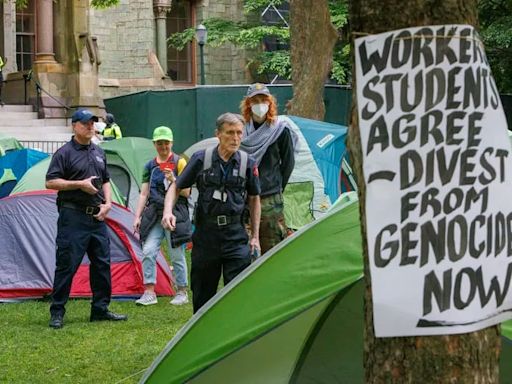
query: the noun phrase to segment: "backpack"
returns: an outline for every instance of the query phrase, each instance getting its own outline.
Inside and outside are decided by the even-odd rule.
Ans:
[[[240,162],[239,171],[238,175],[244,179],[246,178],[246,174],[248,162],[248,155],[246,152],[239,150],[240,155],[241,157]],[[211,168],[212,164],[213,155],[213,151],[218,147],[216,146],[212,146],[205,149],[205,155],[203,165],[203,171]]]

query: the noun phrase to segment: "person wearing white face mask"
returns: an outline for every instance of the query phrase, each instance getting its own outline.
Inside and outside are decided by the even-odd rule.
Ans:
[[[294,151],[297,136],[287,125],[278,120],[276,100],[265,85],[260,83],[255,83],[250,86],[245,97],[240,104],[241,113],[245,122],[243,136],[240,148],[254,157],[258,165],[261,188],[261,196],[260,246],[263,253],[276,245],[287,236],[288,230],[285,221],[283,199],[282,194],[287,184],[295,164]]]

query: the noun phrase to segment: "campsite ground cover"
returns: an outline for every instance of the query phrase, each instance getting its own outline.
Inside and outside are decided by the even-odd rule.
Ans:
[[[167,297],[161,297],[157,305],[146,307],[136,307],[132,301],[115,301],[110,305],[113,311],[129,314],[129,321],[114,323],[104,322],[91,324],[88,320],[90,305],[89,300],[72,300],[68,303],[64,329],[56,330],[48,328],[49,312],[49,302],[35,301],[12,304],[0,304],[0,383],[93,383],[97,384],[110,383],[137,383],[145,370],[167,343],[192,315],[191,304],[179,307],[171,306]]]

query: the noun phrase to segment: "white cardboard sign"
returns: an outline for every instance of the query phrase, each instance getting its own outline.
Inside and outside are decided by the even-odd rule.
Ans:
[[[357,39],[355,44],[356,56],[357,100],[363,156],[363,169],[366,186],[366,209],[367,235],[372,285],[375,333],[377,337],[452,334],[475,331],[512,318],[512,162],[506,120],[495,83],[478,34],[473,27],[464,25],[443,25],[403,29]]]

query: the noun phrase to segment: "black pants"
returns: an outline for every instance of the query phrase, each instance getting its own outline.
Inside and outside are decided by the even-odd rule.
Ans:
[[[65,311],[65,305],[68,301],[71,288],[72,280],[79,267],[86,252],[90,261],[90,284],[93,295],[91,313],[100,313],[106,311],[110,302],[111,294],[110,249],[106,223],[98,221],[92,216],[77,210],[61,207],[59,213],[56,246],[56,267],[52,295],[52,302],[49,313],[64,315]]]
[[[219,227],[215,225],[198,225],[192,239],[193,243],[192,253],[191,276],[191,287],[193,295],[193,308],[195,314],[206,302],[216,294],[220,278],[222,273],[224,285],[226,285],[241,272],[250,265],[251,262],[247,234],[241,223],[237,223]]]

